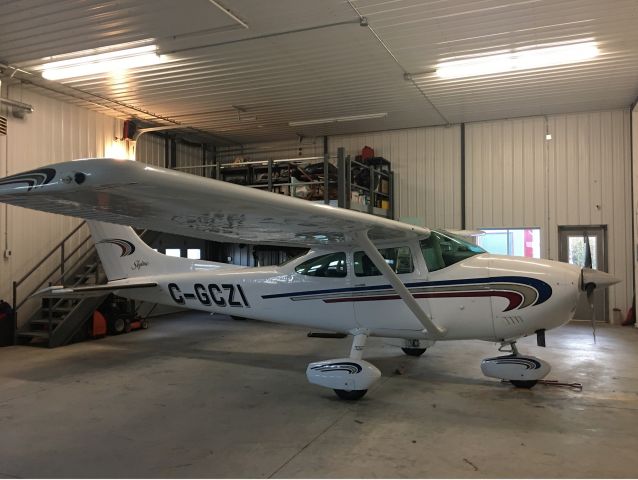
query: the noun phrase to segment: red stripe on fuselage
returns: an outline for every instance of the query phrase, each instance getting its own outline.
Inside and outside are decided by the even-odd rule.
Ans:
[[[524,299],[520,293],[513,291],[491,290],[489,291],[472,291],[442,292],[420,293],[412,295],[416,298],[457,298],[462,297],[466,298],[471,297],[489,297],[494,296],[506,298],[509,302],[508,307],[503,311],[509,311],[520,306]],[[389,295],[349,297],[330,299],[325,299],[324,303],[356,302],[369,301],[398,300],[401,296],[394,294]]]

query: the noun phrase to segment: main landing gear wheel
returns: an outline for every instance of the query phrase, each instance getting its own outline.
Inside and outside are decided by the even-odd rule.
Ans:
[[[334,391],[339,398],[343,400],[355,401],[360,399],[367,393],[367,389],[363,390],[350,390],[334,389]]]
[[[368,390],[381,376],[381,372],[373,365],[362,359],[363,351],[365,347],[368,335],[368,330],[361,329],[350,332],[354,336],[349,357],[326,360],[310,363],[307,368],[306,375],[310,383],[333,389],[338,398],[347,401],[356,401],[362,398]]]
[[[517,388],[526,389],[530,389],[536,385],[538,381],[536,380],[510,380],[510,383]]]
[[[406,355],[411,356],[418,357],[422,355],[428,349],[424,348],[403,347],[402,346],[402,350]]]

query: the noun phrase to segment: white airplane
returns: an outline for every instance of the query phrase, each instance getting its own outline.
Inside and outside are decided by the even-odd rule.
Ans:
[[[87,219],[109,282],[105,285],[68,288],[58,286],[45,289],[39,295],[68,296],[100,295],[110,291],[127,298],[304,327],[354,336],[350,356],[310,363],[306,371],[309,382],[333,389],[341,399],[359,400],[382,373],[362,357],[368,336],[402,339],[405,354],[418,356],[437,341],[477,339],[501,344],[499,350],[508,354],[482,360],[481,368],[485,376],[507,380],[517,387],[530,388],[550,372],[550,364],[538,358],[520,354],[515,344],[519,338],[537,333],[539,345],[544,346],[544,331],[561,326],[572,318],[580,294],[619,282],[610,274],[554,261],[493,255],[458,236],[373,216],[134,162],[109,159],[88,159],[56,164],[0,179],[0,202]],[[308,252],[281,265],[255,268],[165,256],[148,247],[129,225],[216,241],[308,247]]]

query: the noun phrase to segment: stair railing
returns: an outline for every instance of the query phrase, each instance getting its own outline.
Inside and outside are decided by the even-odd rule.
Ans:
[[[68,242],[85,226],[86,222],[83,222],[75,228],[22,277],[18,280],[13,282],[13,297],[12,306],[15,313],[14,315],[16,331],[18,323],[18,313],[20,309],[29,299],[32,295],[40,289],[48,282],[52,282],[55,274],[59,272],[58,282],[63,283],[66,272],[71,271],[77,266],[79,262],[85,259],[92,248],[80,256],[71,263],[69,262],[80,249],[84,247],[91,238],[90,234],[83,238],[79,242],[74,248],[69,251]],[[36,286],[32,288],[19,300],[19,290],[22,285],[36,273],[41,273],[42,268],[48,260],[56,256],[59,256],[59,263],[45,275],[42,275],[41,279]]]

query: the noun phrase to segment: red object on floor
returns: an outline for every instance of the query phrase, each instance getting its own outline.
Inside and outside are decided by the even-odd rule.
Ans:
[[[634,307],[633,306],[628,309],[625,320],[622,322],[622,326],[629,326],[635,324],[636,320],[634,311]]]
[[[107,332],[107,321],[103,314],[96,310],[93,314],[91,329],[91,338],[97,338],[101,337],[106,336]]]

